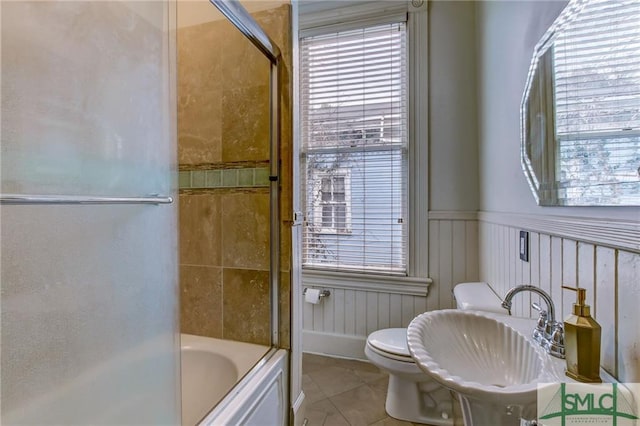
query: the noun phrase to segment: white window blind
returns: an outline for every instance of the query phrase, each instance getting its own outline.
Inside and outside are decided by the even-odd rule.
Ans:
[[[582,204],[607,200],[609,204],[626,203],[640,204],[640,3],[636,0],[620,1],[592,0],[587,2],[577,18],[556,39],[553,52],[555,121],[555,128],[558,159],[556,163],[560,197],[568,204]]]
[[[301,85],[302,164],[305,169],[303,186],[306,218],[303,234],[303,266],[307,268],[400,274],[405,275],[407,270],[407,54],[407,37],[405,21],[302,38],[301,43]]]

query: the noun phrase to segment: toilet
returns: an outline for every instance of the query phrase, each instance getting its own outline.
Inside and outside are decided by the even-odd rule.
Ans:
[[[390,416],[400,420],[437,426],[453,426],[453,399],[450,391],[432,379],[420,369],[410,356],[406,340],[407,328],[390,328],[375,331],[368,336],[365,347],[365,354],[371,363],[390,374],[385,407]],[[458,309],[491,312],[504,314],[505,310],[501,306],[501,301],[487,283],[481,282],[456,284],[453,292]]]

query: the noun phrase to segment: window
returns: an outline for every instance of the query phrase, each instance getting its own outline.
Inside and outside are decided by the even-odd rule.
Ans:
[[[408,66],[406,12],[404,20],[318,34],[301,39],[301,86],[302,164],[305,169],[303,186],[306,221],[303,232],[303,267],[308,268],[407,275],[408,220]]]
[[[640,4],[636,0],[624,1],[594,0],[587,3],[576,18],[556,39],[553,46],[553,82],[555,113],[556,166],[559,196],[567,204],[640,204],[640,75],[637,70],[640,59]]]
[[[339,169],[328,173],[318,170],[313,170],[313,177],[314,189],[311,195],[312,196],[313,214],[311,221],[314,227],[309,229],[309,232],[325,234],[345,234],[350,233],[351,223],[351,203],[350,180],[350,171],[345,169]]]

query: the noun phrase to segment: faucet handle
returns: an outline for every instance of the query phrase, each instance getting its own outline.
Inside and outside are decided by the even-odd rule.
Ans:
[[[536,327],[533,332],[532,336],[535,341],[542,344],[542,342],[546,337],[546,329],[548,325],[548,316],[547,311],[543,310],[539,304],[534,302],[531,306],[535,310],[539,311],[539,315]]]
[[[538,323],[538,328],[544,329],[546,327],[547,323],[548,315],[547,311],[542,309],[539,304],[534,302],[531,306],[533,306],[531,307],[539,312]]]
[[[533,302],[531,305],[532,308],[540,312],[541,314],[544,313],[546,314],[546,310],[543,310],[541,306],[536,302]]]
[[[538,321],[537,325],[538,329],[544,330],[546,328],[548,319],[548,314],[546,310],[542,309],[540,305],[535,302],[531,304],[532,308],[538,311],[539,313]]]
[[[565,358],[564,335],[564,328],[562,323],[557,322],[552,325],[552,330],[549,341],[548,350],[550,354],[556,357],[564,359]]]

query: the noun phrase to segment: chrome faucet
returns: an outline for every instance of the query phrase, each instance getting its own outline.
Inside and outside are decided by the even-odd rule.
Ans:
[[[537,323],[532,335],[533,339],[537,342],[551,355],[560,358],[565,359],[563,323],[555,321],[555,310],[553,302],[548,293],[538,287],[531,285],[523,285],[512,288],[508,291],[502,303],[502,307],[508,310],[509,314],[511,315],[512,300],[515,295],[523,291],[529,291],[538,294],[545,302],[547,310],[544,310],[536,303],[531,304],[533,308],[539,311],[539,315]]]

